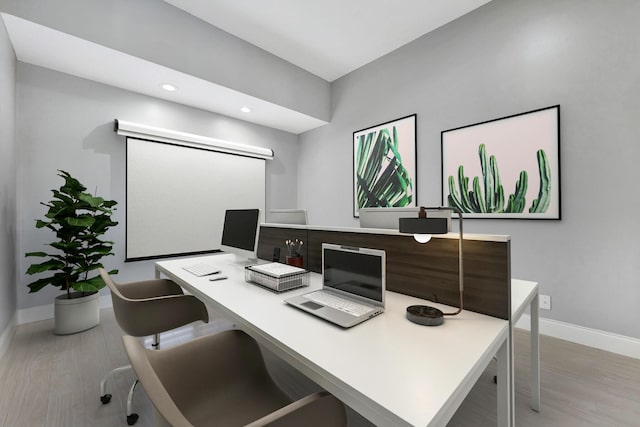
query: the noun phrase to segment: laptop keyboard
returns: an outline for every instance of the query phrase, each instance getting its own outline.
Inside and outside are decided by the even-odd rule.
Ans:
[[[350,301],[340,297],[332,295],[328,293],[319,291],[303,295],[308,299],[317,303],[339,310],[354,316],[359,316],[374,310],[371,307]]]

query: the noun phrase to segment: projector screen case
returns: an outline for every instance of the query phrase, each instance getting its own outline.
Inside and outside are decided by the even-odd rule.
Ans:
[[[139,139],[170,143],[176,145],[181,145],[194,148],[198,148],[265,159],[272,159],[274,155],[273,150],[268,148],[255,146],[234,142],[178,131],[115,119],[114,122],[114,131],[120,135]]]

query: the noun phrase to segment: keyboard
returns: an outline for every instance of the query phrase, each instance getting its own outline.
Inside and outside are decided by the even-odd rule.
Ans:
[[[327,293],[328,292],[317,291],[304,295],[304,297],[314,302],[339,310],[354,316],[360,316],[374,310],[371,307],[361,304]]]
[[[199,263],[183,267],[183,269],[199,277],[213,274],[221,272],[219,268],[213,265],[206,263]]]

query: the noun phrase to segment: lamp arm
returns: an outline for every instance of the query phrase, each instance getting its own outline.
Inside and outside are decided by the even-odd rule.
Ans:
[[[463,245],[463,217],[462,213],[458,208],[445,206],[433,207],[428,207],[420,206],[419,210],[418,219],[427,219],[427,210],[446,210],[454,212],[458,215],[459,225],[459,254],[458,258],[459,262],[459,307],[457,311],[450,313],[443,313],[440,315],[453,316],[459,314],[463,309],[464,278]]]
[[[457,213],[459,221],[459,287],[459,307],[457,311],[450,313],[443,313],[443,315],[453,316],[459,314],[463,309],[463,295],[464,289],[463,248],[463,219],[462,212],[458,209],[454,207],[444,207],[441,209],[447,209]]]

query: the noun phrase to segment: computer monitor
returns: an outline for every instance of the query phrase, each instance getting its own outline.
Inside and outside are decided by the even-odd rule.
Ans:
[[[391,208],[383,207],[370,207],[368,208],[359,208],[360,228],[372,228],[393,229],[398,230],[399,226],[399,218],[408,217],[417,217],[420,207]],[[451,212],[448,210],[432,210],[428,209],[427,212],[428,217],[432,217],[447,218],[448,229],[451,230]]]
[[[233,253],[241,257],[246,258],[251,261],[257,258],[256,254],[259,230],[260,216],[260,209],[227,209],[225,213],[220,249],[223,251]]]
[[[273,223],[286,224],[307,225],[307,211],[304,209],[273,209],[269,211],[268,222]]]

